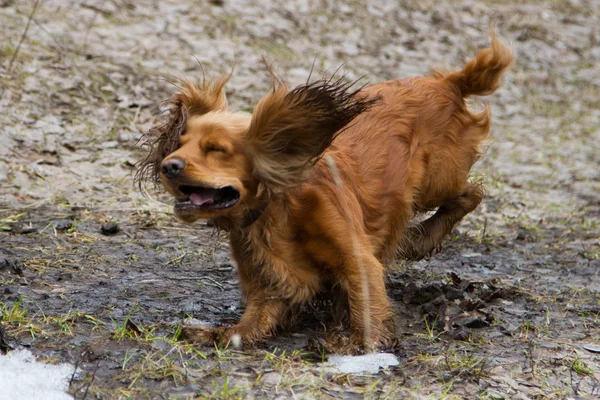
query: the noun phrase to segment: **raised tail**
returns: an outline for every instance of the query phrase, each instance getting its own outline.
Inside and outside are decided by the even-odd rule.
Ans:
[[[500,87],[500,80],[506,70],[509,68],[513,61],[512,51],[497,39],[493,29],[491,35],[491,46],[480,51],[475,58],[468,62],[462,70],[457,72],[447,74],[442,78],[452,83],[459,89],[463,97],[474,95],[487,95],[492,93]]]

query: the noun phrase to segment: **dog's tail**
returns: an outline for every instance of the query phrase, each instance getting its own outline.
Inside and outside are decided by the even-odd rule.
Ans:
[[[487,95],[492,93],[500,87],[500,80],[506,70],[509,68],[513,61],[512,51],[498,40],[492,27],[491,36],[491,46],[480,51],[475,58],[468,62],[461,71],[450,73],[443,78],[456,86],[464,97],[472,95]]]

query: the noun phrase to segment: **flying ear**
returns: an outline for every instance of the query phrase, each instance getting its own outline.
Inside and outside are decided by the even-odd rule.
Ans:
[[[223,89],[231,76],[227,76],[213,83],[203,79],[202,84],[198,86],[183,79],[179,87],[180,91],[172,97],[161,103],[169,108],[158,118],[159,122],[141,137],[142,146],[146,151],[146,157],[137,164],[135,179],[141,189],[144,183],[151,181],[157,184],[160,180],[160,164],[165,157],[177,149],[180,137],[185,131],[187,118],[191,116],[202,115],[212,111],[223,111],[227,109],[227,100]]]
[[[356,117],[370,108],[377,99],[367,99],[356,91],[351,91],[354,82],[346,82],[342,80],[321,80],[294,88],[290,91],[286,87],[279,85],[259,102],[254,112],[248,134],[250,155],[254,164],[254,173],[264,189],[271,193],[276,193],[299,185],[307,178],[314,164],[339,133]]]

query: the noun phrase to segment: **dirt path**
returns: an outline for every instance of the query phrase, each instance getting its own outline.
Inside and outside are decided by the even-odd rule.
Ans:
[[[0,119],[0,347],[25,345],[45,361],[77,363],[82,372],[69,389],[76,398],[167,398],[171,397],[248,398],[485,398],[502,399],[600,397],[600,107],[600,2],[592,0],[549,1],[458,1],[442,6],[433,1],[205,1],[111,0],[104,1],[48,0],[41,2],[19,47],[34,1],[0,0]],[[201,77],[196,57],[211,77],[226,74],[236,65],[227,95],[232,108],[250,111],[271,84],[259,57],[267,55],[293,84],[306,80],[314,59],[318,71],[332,71],[342,64],[350,79],[365,75],[371,82],[426,73],[430,67],[456,68],[487,44],[489,21],[496,20],[500,38],[513,42],[518,61],[493,99],[494,141],[472,175],[485,183],[488,193],[481,207],[461,224],[440,253],[424,261],[391,266],[390,293],[399,307],[401,344],[395,351],[401,366],[372,376],[328,375],[318,365],[322,310],[310,310],[300,328],[250,350],[195,348],[177,341],[177,328],[185,317],[218,324],[235,321],[242,311],[238,283],[225,238],[200,224],[186,227],[172,218],[168,197],[156,192],[145,198],[132,186],[132,166],[141,156],[134,143],[158,112],[157,103],[171,93],[168,75]]]

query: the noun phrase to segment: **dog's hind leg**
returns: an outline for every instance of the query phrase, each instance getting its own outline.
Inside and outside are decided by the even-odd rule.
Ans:
[[[440,247],[443,239],[461,219],[476,208],[482,200],[483,196],[483,190],[478,184],[468,183],[461,194],[457,198],[445,201],[440,206],[433,216],[426,220],[408,229],[403,238],[399,247],[399,255],[403,258],[410,260],[418,260],[428,255],[435,249]]]

